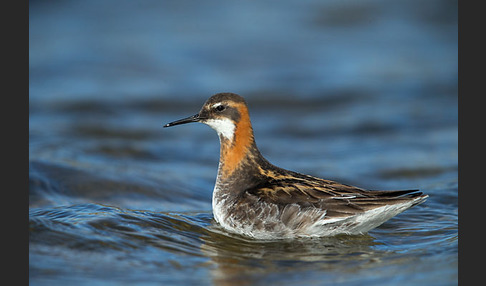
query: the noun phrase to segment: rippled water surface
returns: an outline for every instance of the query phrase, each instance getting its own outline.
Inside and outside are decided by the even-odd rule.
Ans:
[[[263,1],[242,3],[178,1],[69,1],[53,2],[31,1],[29,11],[30,78],[29,117],[29,278],[31,285],[427,285],[456,285],[458,256],[457,95],[457,1],[370,1],[350,1]],[[403,213],[364,235],[291,240],[259,241],[225,232],[212,220],[211,199],[219,155],[219,143],[215,131],[198,124],[162,129],[164,123],[194,114],[211,94],[224,91],[236,92],[245,97],[249,105],[256,141],[263,155],[277,166],[370,189],[420,189],[431,197],[424,203]]]

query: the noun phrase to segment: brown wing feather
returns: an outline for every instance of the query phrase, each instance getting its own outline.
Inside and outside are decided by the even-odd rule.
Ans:
[[[279,170],[278,176],[275,176],[276,172],[274,171],[271,177],[267,176],[261,180],[262,183],[246,190],[247,193],[256,196],[261,200],[283,206],[290,204],[296,204],[303,208],[310,207],[315,207],[327,210],[327,217],[340,217],[353,215],[379,207],[408,201],[423,194],[417,190],[381,191],[366,190],[361,188],[344,184],[329,180],[322,179],[294,172],[283,170]]]

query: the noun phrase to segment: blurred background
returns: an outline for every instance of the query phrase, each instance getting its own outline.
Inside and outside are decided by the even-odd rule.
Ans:
[[[92,214],[99,214],[101,205],[116,208],[104,213],[134,210],[202,214],[203,220],[188,216],[191,222],[205,229],[211,221],[211,197],[219,156],[219,143],[216,133],[206,126],[196,124],[164,129],[162,124],[197,113],[207,97],[219,92],[233,92],[242,95],[248,102],[257,144],[265,158],[280,167],[370,189],[422,189],[430,194],[428,220],[440,217],[452,239],[447,251],[422,262],[409,261],[407,265],[431,265],[431,261],[448,261],[420,276],[413,276],[418,280],[452,282],[457,278],[457,156],[458,36],[457,1],[439,0],[291,1],[93,1],[50,1],[30,0],[29,5],[29,136],[30,276],[32,281],[50,283],[68,278],[62,275],[80,267],[65,256],[52,256],[53,252],[80,251],[75,245],[63,250],[55,243],[73,237],[71,232],[57,228],[56,222],[88,221],[76,244],[95,248],[87,238],[93,235]],[[436,233],[438,240],[423,245],[411,239],[418,249],[444,249],[442,233]],[[186,267],[195,262],[173,250],[175,263]],[[119,265],[102,271],[106,275],[130,275]],[[394,244],[392,239],[378,232],[374,238],[385,245]],[[117,229],[104,235],[118,237],[122,249],[127,241],[120,237]],[[179,268],[181,283],[190,278]],[[128,225],[127,221],[117,216],[114,223]],[[208,276],[203,266],[199,280]],[[425,225],[423,229],[441,228],[436,225]],[[199,250],[193,250],[194,257],[200,257]],[[146,271],[139,276],[150,277]]]

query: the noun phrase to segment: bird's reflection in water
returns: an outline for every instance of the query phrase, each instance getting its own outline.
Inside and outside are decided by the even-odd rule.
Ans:
[[[201,251],[215,264],[211,269],[211,275],[215,285],[253,285],[257,282],[279,283],[282,277],[289,278],[289,273],[295,272],[295,282],[298,283],[303,273],[308,272],[313,274],[317,270],[325,272],[338,271],[338,272],[355,271],[381,262],[380,258],[385,252],[377,250],[372,246],[380,244],[370,235],[341,235],[332,237],[314,238],[303,238],[288,240],[273,240],[262,241],[228,233],[213,223],[208,229],[207,236],[202,236]],[[278,275],[285,272],[284,276]]]

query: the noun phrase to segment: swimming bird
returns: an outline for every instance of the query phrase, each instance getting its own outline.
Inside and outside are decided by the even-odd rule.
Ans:
[[[220,156],[216,181],[212,198],[213,217],[227,231],[244,235],[258,239],[267,239],[332,236],[339,234],[364,234],[398,214],[426,200],[428,196],[417,190],[405,190],[387,191],[369,190],[284,169],[273,165],[263,157],[256,145],[247,105],[243,97],[233,93],[218,93],[208,99],[197,114],[163,125],[168,127],[189,123],[200,122],[210,126],[218,133],[220,142]]]

